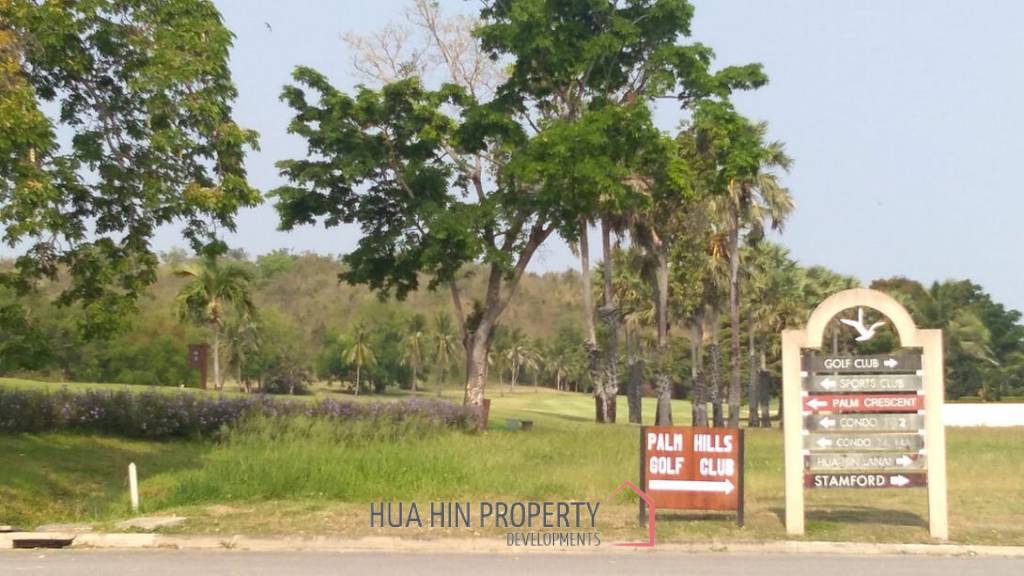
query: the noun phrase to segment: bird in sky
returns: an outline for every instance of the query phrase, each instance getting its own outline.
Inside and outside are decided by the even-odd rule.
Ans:
[[[858,320],[840,319],[842,323],[852,327],[860,334],[854,339],[857,341],[865,341],[869,340],[874,336],[877,329],[885,325],[885,322],[876,322],[869,327],[865,327],[864,322],[864,315],[863,308],[858,308]]]

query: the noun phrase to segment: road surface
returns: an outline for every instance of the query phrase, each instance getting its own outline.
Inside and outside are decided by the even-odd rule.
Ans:
[[[927,576],[932,575],[983,576],[1024,575],[1024,558],[902,556],[845,556],[778,554],[763,555],[666,553],[606,554],[595,553],[553,554],[472,554],[372,553],[194,551],[25,550],[0,551],[0,574],[7,576],[36,575],[196,576],[331,575],[349,574],[478,576],[527,574],[531,576],[578,574],[605,576],[672,574],[690,576],[846,576]]]

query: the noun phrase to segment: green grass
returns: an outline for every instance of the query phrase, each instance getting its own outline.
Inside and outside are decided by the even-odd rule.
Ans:
[[[100,437],[57,434],[0,436],[0,523],[28,524],[57,521],[91,521],[103,527],[128,514],[124,476],[128,460],[140,464],[143,512],[179,513],[192,519],[179,530],[206,533],[264,533],[422,536],[473,536],[469,530],[369,530],[367,505],[369,501],[496,500],[594,500],[602,502],[599,524],[604,539],[639,538],[635,500],[612,494],[622,480],[638,478],[638,427],[627,424],[625,399],[619,399],[619,425],[592,424],[593,397],[526,388],[509,395],[492,397],[491,427],[481,434],[411,428],[342,430],[322,424],[297,422],[283,430],[255,422],[220,443],[179,442],[169,443],[131,442]],[[1024,428],[1008,429],[949,429],[949,497],[953,540],[972,543],[1024,545],[1024,461],[1020,448],[1024,440]],[[659,512],[658,540],[761,540],[785,538],[783,523],[782,436],[778,429],[747,431],[747,527],[736,529],[732,515],[685,512]],[[860,491],[807,491],[808,539],[900,542],[928,542],[925,490]],[[533,431],[508,431],[506,419],[533,419]],[[677,423],[689,423],[689,403],[673,402]],[[644,399],[645,423],[653,420],[654,399]]]

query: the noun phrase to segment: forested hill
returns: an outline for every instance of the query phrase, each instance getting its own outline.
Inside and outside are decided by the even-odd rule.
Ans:
[[[433,385],[440,379],[456,384],[462,379],[461,348],[448,289],[427,290],[427,279],[403,301],[381,298],[364,287],[339,282],[340,260],[331,256],[277,252],[251,259],[237,253],[228,264],[245,269],[258,321],[250,331],[227,318],[221,361],[226,379],[304,385],[312,380],[353,381],[353,343],[363,343],[372,357],[362,371],[363,385],[372,390],[411,385],[414,363],[420,385]],[[182,252],[164,254],[157,281],[138,303],[138,313],[122,322],[117,335],[109,339],[88,338],[79,328],[83,312],[77,308],[60,308],[49,304],[60,287],[48,286],[28,297],[16,297],[10,290],[0,289],[0,375],[18,375],[72,381],[95,381],[166,385],[195,385],[196,374],[186,361],[187,344],[209,341],[210,326],[186,322],[177,314],[176,297],[188,281],[174,273],[192,262]],[[874,281],[869,286],[890,293],[906,305],[921,327],[943,328],[946,336],[947,386],[950,397],[975,396],[993,398],[1024,393],[1024,332],[1020,313],[993,302],[980,286],[965,280],[952,280],[928,286],[900,277]],[[501,322],[491,357],[491,379],[509,381],[514,367],[519,380],[584,390],[589,386],[583,349],[579,274],[573,271],[526,275]],[[827,295],[859,284],[857,280],[819,267],[801,268],[778,246],[771,250],[777,261],[762,271],[745,304],[763,319],[755,327],[756,342],[766,354],[768,370],[777,372],[778,328],[802,324],[810,310]],[[687,329],[672,328],[676,396],[688,393],[691,360]],[[633,293],[644,284],[636,278],[616,277],[624,313],[646,318],[647,295]],[[483,293],[484,273],[470,269],[460,283],[467,308]],[[638,339],[650,345],[650,327],[641,322]],[[721,343],[728,342],[729,323],[722,318]],[[722,346],[722,366],[727,366],[728,346]],[[629,275],[627,267],[620,266],[617,275]],[[744,346],[748,326],[743,313]],[[410,335],[421,334],[418,344]]]

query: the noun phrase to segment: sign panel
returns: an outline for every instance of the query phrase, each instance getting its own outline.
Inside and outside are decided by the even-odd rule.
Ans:
[[[803,370],[810,372],[819,373],[824,372],[847,373],[884,373],[893,372],[916,371],[922,369],[921,354],[881,354],[879,355],[804,355],[803,360]]]
[[[920,451],[924,446],[924,437],[919,434],[876,434],[872,433],[852,434],[812,434],[804,435],[804,449],[814,451]]]
[[[873,431],[877,432],[894,431],[916,431],[924,428],[924,416],[919,414],[841,414],[819,415],[815,414],[804,417],[806,429],[813,432],[846,431]]]
[[[888,470],[925,470],[927,465],[926,455],[906,453],[896,454],[883,453],[879,454],[869,453],[815,453],[805,456],[805,467],[811,471]]]
[[[657,508],[712,510],[740,510],[742,506],[742,435],[740,430],[730,429],[663,426],[642,428],[641,480],[645,492],[652,497]]]
[[[913,374],[839,375],[826,375],[811,375],[805,382],[805,389],[814,392],[899,392],[918,391],[923,389],[923,380],[921,376]]]
[[[809,488],[905,488],[927,486],[927,475],[923,473],[809,473],[804,475],[804,487]]]
[[[803,412],[822,412],[847,413],[872,412],[917,412],[923,410],[925,405],[924,397],[916,394],[824,395],[809,395],[802,399]]]

